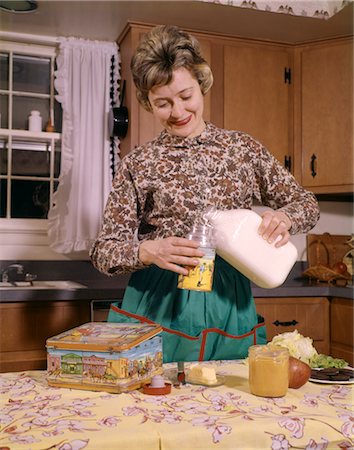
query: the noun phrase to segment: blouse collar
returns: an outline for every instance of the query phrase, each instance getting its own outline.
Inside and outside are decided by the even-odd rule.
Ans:
[[[163,145],[182,148],[186,148],[199,145],[205,143],[210,142],[214,131],[217,129],[212,123],[206,122],[206,126],[200,135],[192,138],[187,138],[174,135],[170,134],[166,129],[162,131],[158,138],[158,143]]]

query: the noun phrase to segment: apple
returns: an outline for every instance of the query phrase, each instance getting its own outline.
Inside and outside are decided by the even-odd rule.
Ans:
[[[302,361],[289,355],[289,387],[292,388],[297,389],[304,385],[307,382],[311,375],[311,369],[309,365]]]

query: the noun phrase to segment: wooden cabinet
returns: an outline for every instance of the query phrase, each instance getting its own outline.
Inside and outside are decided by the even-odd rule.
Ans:
[[[291,56],[289,50],[285,47],[274,45],[237,43],[232,45],[224,45],[224,128],[229,129],[240,130],[249,134],[261,142],[280,162],[288,167],[292,159],[291,122],[292,87],[291,83]]]
[[[221,127],[247,132],[264,144],[275,157],[292,172],[301,184],[316,193],[330,193],[353,192],[353,40],[344,38],[306,44],[290,45],[239,38],[189,30],[201,43],[203,53],[214,73],[214,85],[205,100],[205,119]],[[126,101],[130,116],[128,134],[121,142],[121,156],[125,155],[135,146],[152,139],[162,130],[160,124],[138,104],[130,71],[130,60],[142,34],[152,28],[148,25],[129,23],[118,40],[121,53],[121,76],[127,82]]]
[[[348,362],[350,366],[354,366],[354,337],[353,330],[354,304],[353,299],[338,298],[334,297],[331,300],[331,311],[330,315],[331,327],[330,352],[331,356],[344,359]]]
[[[298,77],[301,77],[301,86],[296,105],[298,122],[295,149],[299,156],[299,173],[301,184],[317,193],[353,192],[353,64],[353,39],[309,45],[298,49],[296,60]]]
[[[1,335],[0,340],[1,344],[0,351],[0,372],[42,369],[46,369],[46,348],[45,346],[47,338],[51,337],[71,328],[90,321],[90,301],[37,301],[9,303],[0,302],[0,331]]]
[[[264,317],[266,323],[267,339],[269,341],[276,335],[281,333],[294,331],[296,328],[301,335],[312,338],[314,346],[319,353],[330,354],[329,325],[329,300],[325,297],[289,297],[285,298],[255,298],[257,313]]]

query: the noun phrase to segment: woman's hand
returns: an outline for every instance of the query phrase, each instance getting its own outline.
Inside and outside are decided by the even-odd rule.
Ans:
[[[143,241],[140,245],[139,250],[139,257],[140,261],[147,265],[154,264],[163,269],[169,270],[179,274],[188,275],[188,269],[182,266],[196,266],[199,262],[198,258],[204,255],[203,251],[198,250],[199,244],[198,242],[178,237],[169,237],[164,239]]]
[[[259,234],[266,240],[270,243],[273,243],[276,239],[275,247],[280,247],[284,245],[289,241],[290,235],[289,231],[291,227],[291,222],[289,218],[284,212],[278,211],[267,211],[262,214],[262,222],[258,230]],[[277,238],[281,235],[281,239],[277,240]]]

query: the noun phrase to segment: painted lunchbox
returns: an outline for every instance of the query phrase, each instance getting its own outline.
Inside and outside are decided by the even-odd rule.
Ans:
[[[89,322],[48,339],[46,344],[47,350],[47,381],[50,386],[119,393],[139,388],[150,381],[153,376],[163,373],[162,362],[163,362],[161,329],[159,325],[147,324]]]

